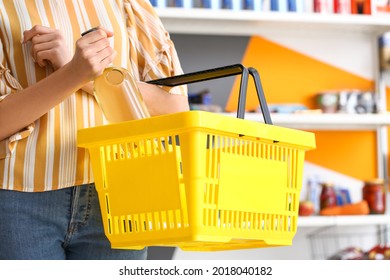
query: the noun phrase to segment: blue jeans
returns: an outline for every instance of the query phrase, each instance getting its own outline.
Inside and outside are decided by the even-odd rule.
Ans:
[[[104,233],[97,193],[93,183],[54,191],[35,193],[30,193],[4,190],[0,190],[0,259],[9,259],[18,260],[22,259],[49,260],[63,260],[67,259],[80,260],[145,260],[147,255],[147,249],[141,250],[125,250],[111,249],[110,244]]]

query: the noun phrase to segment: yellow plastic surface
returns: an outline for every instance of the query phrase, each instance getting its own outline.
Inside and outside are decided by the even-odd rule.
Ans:
[[[175,246],[184,250],[203,251],[228,250],[290,245],[296,232],[299,202],[305,152],[315,148],[315,137],[313,133],[296,130],[199,111],[192,111],[79,130],[78,135],[78,145],[89,150],[104,223],[105,232],[113,248],[140,249],[146,246]]]

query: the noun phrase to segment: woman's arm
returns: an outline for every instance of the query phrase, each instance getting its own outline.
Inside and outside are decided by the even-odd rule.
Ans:
[[[53,68],[56,71],[65,65],[71,58],[67,51],[65,40],[61,31],[52,28],[36,25],[31,29],[24,32],[24,38],[23,42],[25,43],[30,41],[32,45],[31,50],[31,55],[36,63],[42,67],[46,67],[49,63]],[[187,98],[188,97],[171,94],[162,89],[158,86],[140,82],[138,82],[138,86],[148,108],[149,112],[152,116],[189,110]],[[93,95],[93,82],[91,81],[81,86],[81,89]],[[96,32],[89,32],[83,36],[91,36]],[[64,99],[54,100],[52,102],[60,102]],[[37,116],[38,118],[48,110],[43,110],[43,113]]]
[[[189,110],[189,105],[187,96],[179,95],[175,94],[171,94],[167,92],[158,86],[146,83],[140,82],[139,81],[138,86],[142,95],[149,112],[151,116],[180,112]]]
[[[102,73],[105,68],[112,62],[115,56],[114,50],[110,47],[108,37],[112,36],[111,32],[101,29],[97,32],[94,32],[79,39],[76,43],[76,49],[75,54],[70,61],[46,78],[27,88],[11,94],[0,102],[0,140],[6,139],[29,124],[35,121],[84,85]],[[39,58],[43,61],[45,57]]]
[[[155,116],[160,115],[185,111],[189,111],[189,105],[187,96],[184,96],[175,94],[171,94],[167,92],[160,87],[156,85],[150,84],[143,82],[137,82],[140,91],[143,97],[145,103],[151,116]],[[93,82],[89,82],[82,87],[83,90],[93,95]]]

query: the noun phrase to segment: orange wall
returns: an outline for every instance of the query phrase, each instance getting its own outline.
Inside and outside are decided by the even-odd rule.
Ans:
[[[242,64],[248,67],[254,67],[259,71],[266,97],[268,103],[301,103],[312,109],[316,108],[315,95],[319,92],[325,90],[353,88],[362,89],[372,89],[374,84],[372,80],[366,79],[323,62],[260,37],[251,37],[248,46],[243,58]],[[306,159],[311,162],[334,170],[361,180],[371,179],[377,176],[376,155],[376,137],[374,132],[360,131],[315,131],[316,135],[317,149],[307,153]],[[256,110],[259,106],[254,86],[249,82],[246,110]],[[236,107],[239,82],[237,78],[226,106],[226,111],[235,111]]]

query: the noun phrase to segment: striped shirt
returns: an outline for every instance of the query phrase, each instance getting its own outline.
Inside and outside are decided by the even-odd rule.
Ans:
[[[0,0],[0,102],[15,91],[25,88],[50,75],[50,70],[38,66],[32,59],[29,48],[30,44],[21,44],[23,31],[30,29],[35,25],[41,25],[61,30],[65,37],[70,51],[74,53],[75,43],[81,33],[95,26],[101,26],[115,33],[110,42],[117,53],[114,64],[128,69],[136,80],[143,81],[180,74],[182,70],[173,44],[169,36],[148,0]],[[92,94],[79,90],[23,130],[0,142],[0,188],[29,192],[48,191],[83,184],[94,182],[88,151],[78,148],[76,142],[77,130],[105,124],[105,119]],[[169,89],[171,94],[187,95],[186,86]]]

